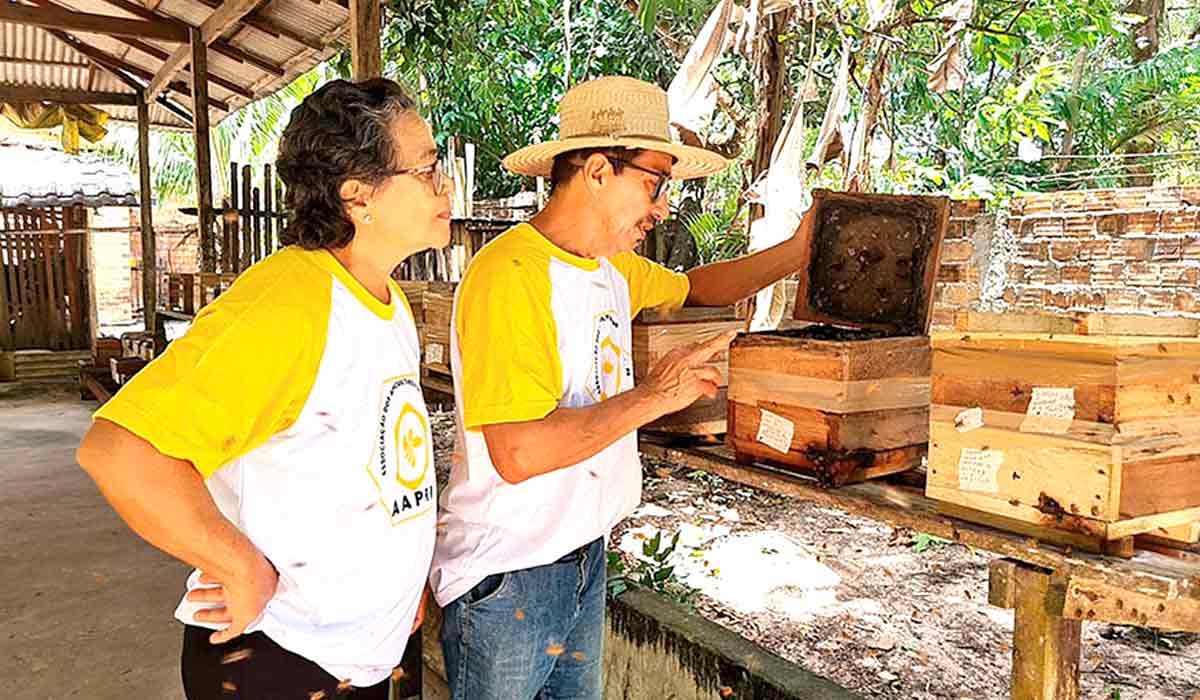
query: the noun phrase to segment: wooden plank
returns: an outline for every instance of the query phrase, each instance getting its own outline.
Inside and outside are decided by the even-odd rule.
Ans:
[[[1151,595],[1136,591],[1118,588],[1102,582],[1076,578],[1072,578],[1067,586],[1060,613],[1062,617],[1074,620],[1101,621],[1167,630],[1200,632],[1200,601],[1192,599],[1171,598]]]
[[[1200,521],[1181,525],[1160,528],[1149,534],[1168,541],[1186,544],[1193,544],[1200,543]]]
[[[1067,333],[1074,333],[1076,324],[1072,317],[1038,313],[985,312],[965,310],[955,313],[954,329],[958,331],[971,332]]]
[[[776,370],[746,368],[735,363],[731,365],[729,373],[730,396],[732,400],[752,405],[764,403],[783,403],[839,414],[927,407],[930,403],[930,377],[894,377],[883,379],[846,381],[822,379],[786,374]]]
[[[230,270],[234,272],[240,272],[245,269],[241,252],[243,248],[241,239],[242,215],[239,206],[239,196],[241,191],[238,178],[239,167],[237,163],[231,161],[229,175],[229,202],[228,207],[235,212],[236,216],[230,217]]]
[[[350,28],[351,60],[353,80],[359,81],[382,76],[381,42],[381,0],[350,0]]]
[[[709,307],[705,306],[686,306],[678,309],[655,308],[642,310],[634,320],[634,324],[662,324],[677,323],[722,322],[744,320],[743,315],[736,306]],[[468,254],[473,254],[474,250],[468,250]]]
[[[1081,623],[1077,620],[1065,619],[1053,613],[1051,600],[1062,597],[1061,584],[1053,580],[1049,572],[1026,565],[1019,564],[1011,568],[1012,580],[1006,587],[1011,591],[1014,613],[1012,689],[1010,697],[1014,700],[1076,700],[1079,696],[1079,663],[1081,643]]]
[[[252,237],[254,248],[254,258],[256,262],[263,260],[263,255],[264,247],[262,239],[262,220],[263,218],[260,207],[260,192],[259,188],[253,188],[252,195],[251,205],[254,212],[251,219],[252,231]]]
[[[138,98],[134,93],[70,90],[36,86],[0,85],[0,102],[29,102],[38,101],[62,104],[85,104],[99,106],[117,105],[122,106],[134,106]],[[4,3],[10,7],[17,6]]]
[[[32,7],[0,2],[0,21],[31,26],[113,36],[140,38],[177,43],[188,42],[187,32],[169,23],[88,13],[51,6]]]
[[[938,501],[936,508],[938,512],[955,518],[1023,536],[1033,541],[1057,545],[1081,551],[1129,558],[1134,555],[1134,542],[1132,538],[1123,538],[1116,540],[1107,539],[1103,524],[1094,525],[1091,531],[1086,523],[1095,522],[1073,516],[1065,516],[1057,522],[1050,518],[1044,518],[1039,522],[998,514],[992,511],[960,505],[950,501]],[[930,498],[937,498],[939,493],[936,489]]]
[[[210,47],[215,51],[234,61],[249,64],[266,73],[278,77],[285,76],[285,70],[266,59],[232,45],[223,39],[218,39],[210,43]],[[141,18],[173,24],[185,33],[192,26],[174,17],[168,17],[155,13],[152,8],[148,8],[130,0],[103,0],[101,1]]]
[[[86,57],[93,63],[109,72],[136,91],[141,89],[141,84],[132,77],[147,81],[153,78],[154,74],[139,66],[100,50],[76,37],[60,30],[47,28],[43,30]],[[193,98],[192,91],[188,85],[180,81],[170,81],[161,88],[187,97]],[[231,111],[230,107],[226,102],[214,99],[209,99],[210,106],[227,113]],[[186,113],[171,107],[172,102],[161,103],[182,118],[190,121],[192,117],[185,117]],[[180,49],[186,50],[186,44]],[[154,98],[148,96],[147,100]]]
[[[0,254],[4,261],[4,272],[8,295],[10,322],[13,326],[9,336],[10,348],[16,348],[20,340],[20,326],[21,296],[18,275],[18,253],[15,234],[3,231],[0,235]],[[6,211],[4,229],[10,229],[8,222],[11,215]]]
[[[190,47],[181,47],[180,52],[190,48],[192,73],[193,109],[194,114],[193,131],[195,154],[198,223],[200,240],[201,272],[213,272],[215,268],[212,196],[212,163],[209,136],[209,103],[207,87],[207,48],[203,36],[207,20],[200,30],[191,30]],[[249,0],[229,0],[227,5],[238,7]],[[152,85],[145,93],[148,98],[156,94]],[[164,64],[163,71],[168,67]]]
[[[83,251],[87,234],[70,234],[65,240],[65,271],[70,298],[70,306],[72,318],[72,334],[75,348],[87,347],[90,343],[88,301],[82,292],[83,286],[82,267],[81,262],[84,258]]]
[[[1194,454],[1189,456],[1128,462],[1122,465],[1122,481],[1120,511],[1126,517],[1153,515],[1200,506],[1200,455]]]
[[[264,252],[266,256],[277,250],[277,244],[274,233],[274,183],[273,172],[271,164],[265,164],[263,178],[263,230]]]
[[[1193,578],[1200,573],[1199,564],[1141,551],[1130,560],[1110,558],[1077,550],[1067,551],[1022,535],[948,517],[938,512],[938,504],[922,494],[921,489],[875,480],[831,490],[822,488],[814,481],[761,464],[746,466],[737,464],[730,449],[722,447],[673,447],[656,444],[643,439],[639,446],[643,455],[711,473],[730,481],[787,497],[841,510],[889,524],[931,534],[1070,575],[1102,580],[1113,585],[1160,595],[1168,595],[1200,600],[1200,581]]]
[[[252,181],[252,169],[250,165],[243,165],[241,171],[241,204],[239,216],[241,229],[241,257],[242,263],[241,270],[245,272],[255,261],[253,250],[252,229],[251,220],[253,216],[253,210],[251,205]]]
[[[1194,507],[1175,511],[1125,519],[1109,525],[1109,538],[1129,537],[1134,535],[1154,532],[1160,529],[1186,525],[1200,518],[1200,507]]]
[[[30,301],[30,281],[28,275],[26,237],[19,233],[11,233],[10,238],[15,256],[14,273],[16,288],[17,321],[16,328],[17,334],[16,341],[17,347],[29,347],[33,339],[32,305]],[[22,217],[12,215],[12,230],[23,230]]]
[[[11,322],[11,295],[8,269],[8,238],[3,229],[3,219],[0,217],[0,351],[14,349]]]
[[[152,197],[149,149],[149,108],[145,99],[139,99],[137,116],[139,177],[139,216],[141,241],[142,295],[145,329],[155,329],[155,315],[158,307],[157,290],[158,273],[156,254],[156,243],[152,217]]]
[[[1131,314],[1089,313],[1083,315],[1076,324],[1075,332],[1086,335],[1150,336],[1161,337],[1187,337],[1194,338],[1200,335],[1200,319],[1176,317]]]
[[[200,26],[189,31],[190,41],[175,50],[154,75],[146,89],[146,100],[155,99],[190,58],[192,62],[192,71],[195,76],[197,60],[206,64],[206,58],[202,58],[199,54],[206,54],[206,48],[259,4],[262,0],[225,0]],[[207,77],[193,84],[193,90],[197,90],[202,84],[206,95]],[[198,105],[194,105],[197,119],[201,110]],[[203,108],[206,112],[209,104],[203,104]],[[204,129],[207,132],[207,115]]]

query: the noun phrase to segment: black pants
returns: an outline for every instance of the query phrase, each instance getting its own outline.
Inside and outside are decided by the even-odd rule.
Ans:
[[[185,627],[181,662],[183,686],[188,700],[309,700],[316,697],[325,700],[388,700],[389,680],[364,688],[339,687],[339,681],[316,664],[281,647],[261,632],[243,635],[225,644],[213,645],[209,641],[212,630],[189,625]]]

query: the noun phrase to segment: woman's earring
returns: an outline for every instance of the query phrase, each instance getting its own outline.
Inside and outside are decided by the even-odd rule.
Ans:
[[[368,225],[372,223],[373,219],[371,215],[368,213],[363,215],[363,223]]]

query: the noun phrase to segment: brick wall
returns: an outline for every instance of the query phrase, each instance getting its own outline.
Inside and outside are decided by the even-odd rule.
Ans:
[[[943,249],[935,300],[935,327],[949,326],[957,309],[1070,312],[1083,311],[1200,316],[1200,188],[1131,188],[1118,190],[1054,192],[1021,197],[999,214],[980,212],[976,202],[955,202]]]

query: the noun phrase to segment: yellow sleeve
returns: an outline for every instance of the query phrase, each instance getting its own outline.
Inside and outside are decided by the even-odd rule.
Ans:
[[[93,416],[116,423],[149,442],[165,455],[190,461],[205,479],[234,459],[254,449],[295,422],[311,390],[324,349],[330,302],[329,286],[322,293],[319,280],[307,285],[302,275],[252,270],[198,314],[187,334],[169,344],[168,349],[137,375]]]
[[[561,362],[557,349],[557,330],[550,306],[551,290],[548,275],[535,262],[486,250],[473,261],[458,290],[455,317],[460,363],[460,379],[464,424],[467,429],[476,429],[484,425],[542,419],[556,408],[563,392]]]
[[[673,310],[683,306],[690,291],[690,284],[686,274],[673,271],[655,262],[631,252],[626,252],[613,257],[609,260],[625,278],[629,286],[632,316],[636,316],[642,309],[662,307]]]

